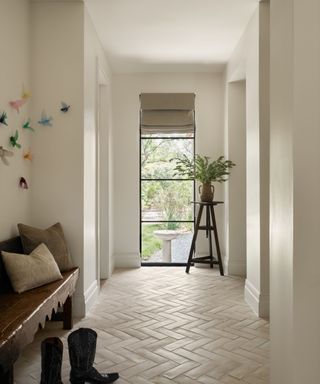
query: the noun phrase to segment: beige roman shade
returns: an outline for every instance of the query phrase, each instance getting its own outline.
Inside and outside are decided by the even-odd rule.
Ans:
[[[160,133],[193,133],[195,125],[194,117],[195,101],[195,94],[191,93],[143,93],[140,95],[141,111],[141,119],[140,124],[141,134]]]

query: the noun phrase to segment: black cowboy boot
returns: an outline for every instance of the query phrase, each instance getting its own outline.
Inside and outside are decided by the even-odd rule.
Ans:
[[[63,343],[59,338],[55,337],[51,337],[46,339],[42,341],[41,346],[41,380],[40,384],[62,384],[61,377],[61,370],[63,350]]]
[[[94,330],[87,328],[81,328],[71,333],[68,337],[69,355],[71,365],[70,380],[71,384],[83,384],[85,383],[100,384],[112,383],[118,379],[119,375],[118,373],[100,374],[93,366],[96,350],[96,344],[97,334]]]

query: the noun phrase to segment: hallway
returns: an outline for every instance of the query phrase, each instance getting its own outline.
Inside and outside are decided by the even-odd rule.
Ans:
[[[83,327],[91,327],[98,332],[98,347],[95,361],[97,369],[101,371],[119,371],[120,377],[117,383],[147,384],[154,383],[160,384],[173,383],[186,384],[193,383],[216,384],[268,384],[268,356],[269,343],[268,322],[255,316],[244,301],[243,296],[244,280],[234,277],[220,277],[217,271],[203,268],[192,268],[190,275],[186,275],[183,268],[175,267],[146,267],[138,269],[117,270],[109,281],[104,283],[99,297],[86,318],[74,324],[74,328]],[[64,344],[63,383],[69,382],[68,356],[66,338],[69,332],[61,330],[59,323],[53,323],[37,333],[35,340],[24,352],[15,366],[15,382],[19,384],[26,383],[30,384],[39,383],[40,369],[39,344],[44,338],[50,336],[60,336]]]

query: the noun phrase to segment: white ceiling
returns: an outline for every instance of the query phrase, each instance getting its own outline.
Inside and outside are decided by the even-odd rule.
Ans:
[[[207,72],[222,71],[260,0],[85,0],[86,5],[101,41],[107,53],[112,69],[116,72],[146,72],[203,71]]]

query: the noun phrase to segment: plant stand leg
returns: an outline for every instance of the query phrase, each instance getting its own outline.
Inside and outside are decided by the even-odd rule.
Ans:
[[[200,206],[199,210],[195,227],[195,231],[193,237],[189,254],[186,270],[186,273],[189,273],[190,267],[192,262],[193,254],[195,249],[195,245],[197,237],[201,219],[202,214],[203,210],[203,205],[200,205]]]
[[[220,249],[218,235],[216,223],[215,217],[214,210],[213,206],[210,206],[211,213],[212,217],[213,228],[215,240],[216,248],[217,252],[218,262],[220,273],[221,276],[224,276],[224,273],[222,261]]]
[[[210,207],[208,204],[206,207],[206,216],[207,224],[206,222],[207,232],[207,237],[209,237],[209,243],[210,261],[210,268],[213,268],[213,258],[212,241],[211,227],[210,216]]]

